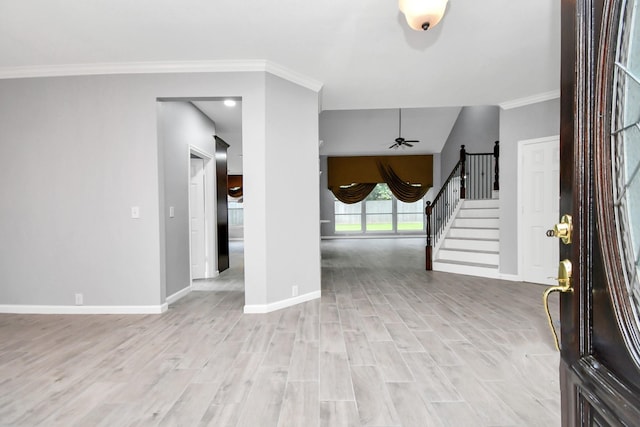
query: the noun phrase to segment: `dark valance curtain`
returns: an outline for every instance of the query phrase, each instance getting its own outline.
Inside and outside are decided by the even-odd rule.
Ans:
[[[234,198],[241,198],[243,195],[243,191],[242,187],[238,187],[240,188],[230,188],[228,191],[229,196],[233,197]]]
[[[353,184],[349,186],[345,187],[341,187],[333,188],[331,190],[337,199],[346,204],[352,204],[357,203],[365,199],[371,192],[375,187],[378,183],[365,183],[363,184]]]
[[[421,199],[432,185],[433,177],[433,155],[416,155],[414,156],[370,156],[348,157],[328,157],[328,187],[340,202],[352,204],[364,200],[378,183],[387,183],[394,196],[403,202],[410,203]]]
[[[227,185],[228,195],[234,198],[241,198],[243,195],[243,175],[228,175],[227,181]]]
[[[394,196],[405,203],[412,203],[421,199],[426,193],[430,187],[424,186],[420,184],[413,184],[406,182],[399,177],[390,166],[378,163],[379,170],[382,177],[389,187]]]

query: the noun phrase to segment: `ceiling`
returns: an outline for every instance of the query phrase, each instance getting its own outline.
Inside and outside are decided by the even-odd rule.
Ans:
[[[437,108],[420,108],[402,109],[401,133],[399,128],[400,120],[399,109],[342,110],[326,111],[322,112],[319,131],[321,140],[320,153],[324,155],[349,156],[360,155],[392,155],[431,154],[440,152],[448,137],[461,109],[460,107],[441,107]],[[412,147],[389,148],[398,136],[402,136],[407,140],[420,140]]]
[[[479,105],[491,105],[559,90],[560,2],[555,0],[450,0],[441,24],[426,32],[416,32],[407,26],[395,0],[135,0],[86,0],[70,3],[64,0],[1,0],[0,5],[0,75],[12,75],[53,66],[144,63],[149,62],[266,60],[323,84],[322,105],[324,110]]]
[[[229,146],[227,153],[227,168],[229,174],[242,174],[242,103],[240,99],[235,99],[236,105],[231,107],[224,105],[224,100],[218,99],[214,100],[194,100],[191,103],[214,122],[217,136],[223,139]]]
[[[460,106],[500,104],[558,93],[560,68],[560,1],[553,0],[450,0],[444,17],[440,24],[426,32],[410,30],[395,0],[109,0],[85,0],[71,4],[64,0],[1,0],[0,5],[0,78],[27,75],[46,75],[50,70],[110,68],[124,66],[221,63],[234,64],[260,60],[321,86],[321,124],[322,154],[375,154],[386,151],[397,135],[397,107],[408,109],[403,124],[403,137],[422,140],[413,152],[438,152],[448,136]],[[241,105],[230,111],[218,101],[196,103],[199,108],[215,120],[218,133],[239,152],[230,152],[230,174],[240,169],[241,131]],[[375,143],[356,127],[345,124],[345,117],[376,125],[379,132]],[[333,132],[322,123],[329,120],[345,133]],[[239,166],[232,166],[235,157]]]

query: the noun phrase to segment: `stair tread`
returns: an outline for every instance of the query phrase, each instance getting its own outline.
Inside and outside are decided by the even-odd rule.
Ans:
[[[499,254],[499,251],[490,251],[482,250],[468,249],[448,248],[441,247],[439,251],[445,251],[464,252],[469,253],[490,254]]]
[[[436,263],[442,263],[466,266],[494,269],[498,269],[498,265],[488,264],[469,262],[462,261],[448,260],[442,259],[438,259],[433,262]]]
[[[491,230],[499,230],[499,228],[497,227],[457,227],[453,227],[453,226],[449,229],[457,229],[466,230],[474,229]]]
[[[499,239],[481,238],[461,237],[447,237],[449,236],[445,237],[445,240],[463,240],[468,241],[466,240],[473,241],[492,242],[499,242]]]

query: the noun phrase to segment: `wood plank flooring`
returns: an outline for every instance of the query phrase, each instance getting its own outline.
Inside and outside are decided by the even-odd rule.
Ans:
[[[209,291],[195,291],[171,306],[164,315],[0,315],[0,425],[5,426],[507,426],[560,426],[558,360],[546,322],[541,300],[543,286],[424,271],[423,239],[323,240],[322,299],[263,315],[243,315],[241,244],[232,244],[232,268],[215,280],[202,284]],[[556,300],[552,309],[557,319]]]

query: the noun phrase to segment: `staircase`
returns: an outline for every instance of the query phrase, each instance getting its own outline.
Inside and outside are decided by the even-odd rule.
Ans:
[[[460,208],[445,230],[444,236],[434,250],[433,270],[461,274],[493,278],[498,278],[499,272],[499,199],[482,199],[480,200],[462,200]]]

